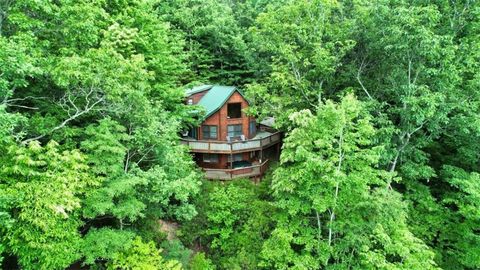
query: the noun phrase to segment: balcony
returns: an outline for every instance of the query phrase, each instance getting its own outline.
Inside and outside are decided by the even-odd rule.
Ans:
[[[266,148],[270,146],[280,142],[280,132],[275,132],[273,133],[265,131],[259,131],[255,137],[251,139],[242,141],[242,140],[233,141],[229,142],[225,141],[201,140],[197,140],[189,137],[181,138],[181,143],[189,146],[192,152],[203,153],[208,153],[229,154],[250,151],[254,151]]]
[[[225,180],[230,180],[238,178],[242,178],[259,177],[263,175],[268,167],[269,160],[267,160],[262,163],[250,166],[232,169],[213,169],[203,168],[206,178],[210,179]]]

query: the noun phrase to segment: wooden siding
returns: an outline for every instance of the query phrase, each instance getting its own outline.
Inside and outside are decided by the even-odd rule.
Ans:
[[[236,90],[224,105],[216,112],[205,120],[201,125],[214,125],[218,127],[217,134],[217,141],[227,141],[228,125],[234,125],[238,124],[242,125],[242,131],[244,135],[248,138],[253,138],[256,134],[250,134],[249,125],[250,121],[255,121],[255,118],[248,116],[242,111],[248,107],[248,103]],[[242,118],[228,119],[227,117],[228,111],[227,113],[228,103],[241,103],[242,113]],[[202,132],[202,126],[198,127],[198,140],[204,140]],[[202,93],[198,93],[192,96],[194,96]],[[196,104],[195,99],[194,100],[194,104]]]
[[[197,158],[197,163],[200,167],[204,168],[219,169],[228,169],[230,165],[229,161],[228,163],[228,158],[230,154],[218,154],[218,163],[203,162],[203,153],[198,153],[196,154]],[[250,157],[250,152],[246,152],[242,154],[244,160],[249,161],[253,161]]]

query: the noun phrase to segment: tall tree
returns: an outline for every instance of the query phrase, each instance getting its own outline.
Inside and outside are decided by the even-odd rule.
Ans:
[[[377,131],[373,128],[370,117],[362,104],[351,95],[346,95],[338,105],[329,101],[319,106],[315,116],[308,109],[293,114],[289,117],[295,126],[285,140],[281,160],[281,166],[275,171],[272,186],[276,206],[283,210],[269,240],[264,243],[262,254],[265,260],[264,265],[279,269],[287,269],[291,267],[310,269],[323,267],[327,269],[365,268],[370,269],[434,269],[433,254],[426,245],[409,231],[406,221],[407,214],[405,205],[400,194],[390,188],[391,174],[377,167],[382,147],[375,146],[374,141]]]
[[[76,150],[60,152],[56,143],[52,141],[44,147],[40,146],[38,142],[31,142],[28,147],[11,146],[7,154],[2,156],[0,182],[2,203],[1,208],[2,213],[8,213],[11,223],[0,229],[2,244],[6,246],[6,252],[17,256],[20,263],[24,269],[54,269],[65,268],[81,257],[80,249],[81,237],[78,227],[83,223],[80,216],[81,198],[92,186],[98,185],[98,179],[88,174],[84,156]]]
[[[241,12],[237,9],[244,6],[239,3],[235,4],[230,1],[216,1],[212,0],[198,1],[175,0],[162,3],[158,7],[158,13],[185,37],[191,72],[188,82],[199,81],[231,85],[241,85],[251,80],[252,74],[248,49],[246,44],[248,23],[242,25],[241,19],[235,15]]]
[[[332,83],[345,55],[356,43],[351,37],[351,27],[352,21],[344,18],[342,5],[334,1],[314,0],[316,1],[288,1],[283,5],[270,7],[266,12],[259,15],[254,26],[251,30],[253,38],[253,47],[256,51],[259,64],[259,73],[260,77],[257,83],[250,85],[248,93],[254,105],[249,111],[254,114],[267,115],[274,115],[280,127],[288,125],[288,115],[301,109],[307,108],[315,110]]]
[[[79,1],[73,0],[51,1],[3,1],[0,6],[0,45],[0,103],[2,125],[0,149],[10,149],[0,173],[1,197],[2,251],[10,257],[16,257],[21,267],[27,269],[61,269],[81,259],[87,251],[82,243],[84,237],[90,239],[90,232],[97,236],[108,231],[94,228],[110,227],[114,232],[127,230],[136,235],[143,235],[141,225],[160,218],[184,220],[192,219],[196,212],[190,200],[199,190],[200,176],[185,148],[179,145],[177,133],[181,123],[191,118],[186,107],[182,104],[183,94],[180,85],[185,72],[183,40],[154,12],[156,1]],[[123,263],[123,259],[136,256],[131,252],[143,252],[146,248],[140,244],[123,257],[90,259],[89,264]],[[147,264],[148,256],[139,256]],[[150,255],[159,253],[153,250]]]

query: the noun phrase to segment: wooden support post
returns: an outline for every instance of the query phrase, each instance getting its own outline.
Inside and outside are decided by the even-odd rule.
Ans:
[[[230,160],[231,158],[230,163],[230,169],[233,169],[233,157],[232,144],[230,144]]]

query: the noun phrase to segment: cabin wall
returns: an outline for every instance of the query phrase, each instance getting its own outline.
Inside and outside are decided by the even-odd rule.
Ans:
[[[201,167],[205,168],[220,169],[227,169],[228,167],[228,155],[223,154],[219,154],[219,162],[217,163],[212,163],[206,162],[208,163],[203,162],[203,154],[198,154],[197,164]]]
[[[249,134],[249,122],[255,120],[254,118],[246,115],[243,111],[244,109],[248,108],[248,102],[236,91],[223,106],[215,113],[206,119],[202,124],[203,125],[214,125],[218,126],[218,136],[217,140],[221,141],[225,141],[228,133],[227,125],[241,124],[243,133],[247,138],[251,138],[255,136],[255,134]],[[242,113],[242,118],[230,119],[227,118],[228,112],[228,103],[241,103]],[[203,135],[201,131],[201,126],[198,129],[198,140],[204,140]]]
[[[230,156],[227,154],[219,154],[219,162],[217,163],[211,163],[207,162],[207,163],[203,162],[203,158],[202,153],[197,153],[195,159],[197,163],[200,167],[206,168],[219,169],[225,169],[229,168],[228,156]],[[244,152],[246,153],[242,153],[243,159],[249,161],[253,162],[254,160],[253,159],[255,158],[250,158],[250,152]]]

